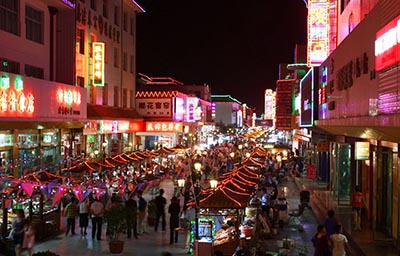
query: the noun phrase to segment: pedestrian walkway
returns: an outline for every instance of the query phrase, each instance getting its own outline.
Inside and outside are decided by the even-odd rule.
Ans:
[[[352,253],[352,255],[363,256],[374,256],[378,255],[393,256],[399,256],[399,251],[397,250],[392,242],[384,241],[379,241],[374,239],[373,230],[368,219],[363,220],[362,231],[352,231],[352,210],[350,205],[348,206],[338,205],[333,196],[330,196],[330,192],[326,188],[326,184],[321,184],[314,180],[310,180],[304,177],[296,177],[294,180],[299,190],[307,190],[312,193],[311,200],[312,207],[318,221],[323,222],[327,215],[328,209],[333,209],[337,218],[341,223],[343,227],[343,232],[348,238]]]

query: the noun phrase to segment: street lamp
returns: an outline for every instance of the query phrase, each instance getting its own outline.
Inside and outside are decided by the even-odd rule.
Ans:
[[[249,152],[246,153],[246,158],[249,158],[251,155],[251,153]]]
[[[235,154],[236,153],[232,152],[230,154],[231,158],[234,158]]]
[[[180,188],[183,188],[185,184],[185,180],[182,176],[182,178],[180,178],[177,180],[178,184],[179,189]]]
[[[201,162],[195,162],[194,165],[195,170],[198,172],[201,170],[202,164]]]
[[[210,182],[210,188],[214,190],[217,188],[218,184],[218,180],[214,178],[211,178],[209,182]]]

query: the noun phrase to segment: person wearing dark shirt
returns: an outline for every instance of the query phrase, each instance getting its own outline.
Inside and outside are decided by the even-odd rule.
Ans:
[[[324,222],[324,226],[326,227],[326,235],[328,239],[329,239],[331,235],[335,233],[338,225],[339,223],[337,219],[335,218],[335,214],[333,210],[329,210],[328,213],[328,218],[326,218]]]
[[[133,198],[129,198],[125,203],[126,208],[127,212],[127,237],[130,238],[131,238],[132,231],[133,229],[133,234],[136,239],[138,239],[137,228],[137,209],[138,211],[137,203]]]
[[[141,234],[145,233],[147,230],[145,219],[147,204],[146,200],[143,198],[142,193],[144,193],[140,190],[139,192],[138,190],[138,196],[139,200],[138,207],[139,212],[138,213],[138,222],[139,226],[138,229],[138,233]]]
[[[162,189],[159,190],[159,195],[155,198],[155,202],[157,211],[156,214],[155,231],[157,231],[160,218],[162,219],[162,230],[165,231],[166,229],[165,209],[165,205],[168,204],[164,196],[163,198],[164,190]]]
[[[177,243],[178,239],[178,231],[175,229],[179,227],[179,218],[180,208],[179,199],[175,196],[173,196],[171,200],[171,203],[168,209],[168,211],[170,215],[170,244]]]

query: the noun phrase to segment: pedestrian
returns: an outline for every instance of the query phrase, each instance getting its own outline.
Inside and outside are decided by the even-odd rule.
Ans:
[[[361,230],[361,216],[362,210],[364,203],[364,196],[362,192],[361,191],[360,187],[357,186],[354,193],[352,195],[352,207],[354,222],[354,229],[357,230]]]
[[[90,207],[90,211],[92,222],[92,239],[95,239],[96,236],[97,240],[101,240],[102,222],[103,217],[104,213],[104,206],[96,196],[94,200]]]
[[[143,191],[141,190],[137,192],[138,198],[138,226],[138,234],[142,234],[146,232],[147,232],[147,226],[145,220],[147,204],[146,200],[144,199],[142,195]]]
[[[164,190],[165,189],[160,189],[159,191],[159,195],[155,197],[156,210],[156,214],[155,231],[157,231],[160,218],[162,219],[162,230],[165,231],[166,229],[165,209],[167,202],[165,198],[164,196],[163,198]]]
[[[236,248],[234,253],[233,256],[251,256],[251,253],[247,243],[246,238],[241,238],[239,242],[239,244]]]
[[[329,240],[330,236],[336,232],[337,225],[339,225],[339,223],[335,216],[335,212],[332,209],[327,212],[328,216],[324,221],[324,225],[326,228],[326,235]]]
[[[347,254],[349,252],[348,241],[346,236],[341,233],[342,227],[341,225],[337,225],[336,227],[336,231],[335,233],[331,235],[330,239],[332,247],[332,256],[346,256],[346,252]]]
[[[77,201],[75,197],[71,197],[70,202],[65,208],[64,211],[64,215],[67,219],[66,231],[65,236],[68,236],[70,230],[72,235],[75,235],[75,220],[78,215],[78,208]]]
[[[30,220],[26,220],[25,226],[24,229],[24,233],[23,244],[22,246],[23,250],[27,250],[29,256],[32,256],[33,249],[35,242],[35,233],[33,225],[31,221]]]
[[[171,203],[168,209],[168,213],[170,214],[170,244],[177,243],[178,239],[178,231],[176,230],[179,226],[179,222],[180,208],[179,199],[175,196],[173,196],[171,200]]]
[[[138,240],[137,225],[137,211],[138,209],[136,200],[134,200],[131,196],[125,203],[126,210],[127,230],[127,236],[130,240],[132,232],[133,229],[133,234],[136,240],[137,238]]]
[[[16,218],[13,223],[12,234],[14,242],[16,256],[20,256],[22,252],[23,241],[24,237],[24,230],[26,222],[24,211],[21,209],[17,209],[19,210],[15,210]]]
[[[89,197],[86,197],[84,201],[82,201],[79,205],[79,225],[81,229],[81,235],[87,235],[87,231],[89,216]]]
[[[330,255],[328,239],[326,235],[326,229],[324,225],[320,224],[317,229],[317,233],[313,236],[312,241],[313,245],[315,249],[314,252],[314,256],[328,256]]]
[[[266,187],[264,187],[262,191],[263,191],[263,193],[261,199],[261,204],[262,212],[263,210],[268,218],[269,216],[269,212],[270,208],[268,198],[269,200],[268,195],[268,191]]]

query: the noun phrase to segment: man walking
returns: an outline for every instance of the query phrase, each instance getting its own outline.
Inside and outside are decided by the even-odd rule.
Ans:
[[[155,198],[156,210],[157,210],[156,217],[155,227],[155,231],[157,231],[160,218],[162,218],[162,230],[165,231],[166,229],[165,209],[165,205],[168,204],[164,196],[163,198],[164,190],[162,189],[159,190],[159,195]]]
[[[139,222],[138,233],[141,234],[145,233],[147,230],[146,226],[146,222],[144,221],[146,214],[147,203],[145,199],[143,198],[142,193],[144,193],[140,190],[139,192],[138,190],[138,200],[139,198],[138,208],[139,212],[138,213],[138,220]]]
[[[77,200],[74,198],[76,197],[71,197],[70,203],[67,205],[65,209],[65,213],[64,213],[67,219],[66,233],[65,236],[68,236],[70,229],[72,235],[75,235],[75,220],[78,215],[78,209]]]
[[[102,220],[104,213],[104,205],[100,202],[98,198],[96,197],[94,202],[91,204],[90,209],[91,216],[92,220],[92,239],[97,238],[97,240],[101,240]]]

